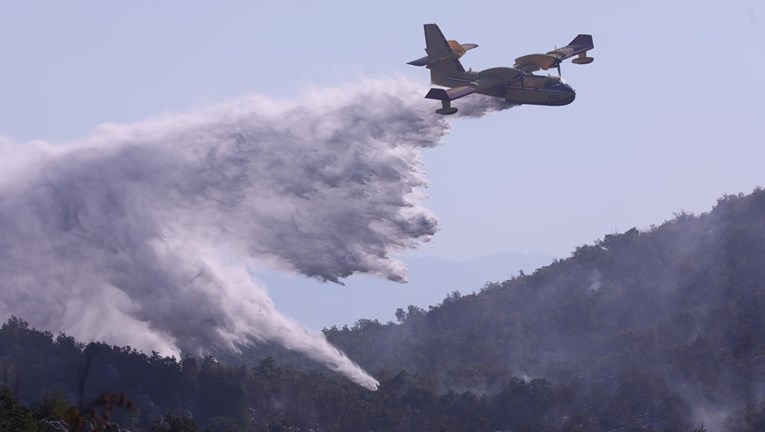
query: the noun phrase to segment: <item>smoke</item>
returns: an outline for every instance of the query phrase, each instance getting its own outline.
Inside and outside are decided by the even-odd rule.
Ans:
[[[65,332],[82,339],[101,340],[164,353],[236,351],[241,344],[270,340],[319,360],[363,386],[375,390],[377,382],[326,341],[322,333],[311,333],[277,311],[264,289],[248,277],[245,265],[259,263],[335,283],[354,273],[366,273],[405,282],[406,268],[390,255],[414,248],[438,231],[437,219],[422,204],[427,181],[422,171],[421,149],[439,144],[451,125],[433,112],[433,102],[423,99],[423,85],[403,79],[379,80],[366,79],[343,87],[311,90],[302,100],[289,101],[250,96],[185,114],[170,115],[137,124],[100,126],[87,139],[54,145],[43,141],[21,144],[0,140],[4,157],[0,170],[0,314],[21,316],[35,326]],[[493,99],[478,96],[462,99],[463,115],[480,116],[500,108]]]

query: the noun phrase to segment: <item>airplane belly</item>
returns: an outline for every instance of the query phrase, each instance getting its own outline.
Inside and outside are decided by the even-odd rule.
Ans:
[[[558,106],[570,104],[575,98],[575,93],[537,89],[507,88],[504,98],[509,102],[519,104]]]

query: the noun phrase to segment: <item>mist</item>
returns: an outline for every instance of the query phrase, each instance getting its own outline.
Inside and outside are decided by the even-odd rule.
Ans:
[[[38,328],[65,332],[82,340],[96,340],[174,355],[237,352],[240,346],[265,340],[299,351],[341,373],[366,388],[375,389],[378,382],[326,341],[322,333],[312,333],[276,310],[264,286],[250,279],[246,270],[252,263],[336,283],[354,273],[370,274],[398,282],[406,281],[406,267],[394,257],[427,241],[438,231],[438,219],[423,205],[427,181],[423,172],[421,150],[441,144],[452,123],[434,113],[434,102],[423,99],[423,84],[399,78],[361,80],[344,86],[311,90],[300,100],[279,100],[253,95],[181,114],[169,114],[137,124],[99,126],[85,139],[62,143],[37,142],[17,143],[0,138],[4,158],[0,170],[0,316],[19,315]],[[462,117],[479,116],[508,107],[491,98],[472,96],[459,101]]]

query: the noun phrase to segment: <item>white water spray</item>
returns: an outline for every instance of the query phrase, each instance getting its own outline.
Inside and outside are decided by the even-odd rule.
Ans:
[[[64,144],[38,142],[21,144],[0,140],[5,161],[0,166],[0,314],[20,316],[35,326],[67,333],[84,340],[101,340],[164,353],[232,351],[254,340],[272,341],[321,361],[368,389],[375,389],[378,383],[318,333],[311,333],[277,311],[265,290],[249,279],[244,266],[249,262],[263,263],[333,282],[356,272],[375,274],[398,282],[406,279],[405,267],[389,255],[413,248],[437,232],[437,220],[421,203],[426,180],[421,170],[421,148],[437,145],[450,124],[433,113],[433,102],[422,99],[423,86],[403,79],[367,80],[338,88],[314,90],[304,99],[292,103],[254,96],[220,104],[190,114],[169,116],[137,124],[100,126],[88,139]],[[491,99],[471,96],[460,105],[465,115],[479,116],[503,107]]]

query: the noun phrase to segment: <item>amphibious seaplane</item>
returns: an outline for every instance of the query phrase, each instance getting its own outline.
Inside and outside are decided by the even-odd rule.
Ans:
[[[594,48],[592,35],[579,34],[568,45],[543,54],[530,54],[517,58],[513,67],[496,67],[479,71],[465,70],[459,60],[467,51],[479,46],[475,44],[461,44],[453,40],[447,41],[436,24],[424,24],[427,56],[407,63],[416,66],[425,66],[430,70],[432,83],[449,89],[433,88],[424,97],[442,101],[442,107],[435,112],[444,115],[454,114],[459,110],[451,105],[451,101],[476,93],[502,98],[512,104],[518,105],[525,104],[558,106],[572,103],[576,94],[572,87],[565,83],[560,75],[560,65],[565,59],[578,55],[572,62],[576,64],[587,64],[592,62],[593,58],[587,56],[587,51]],[[532,74],[539,70],[547,70],[557,68],[558,76],[545,76]]]

